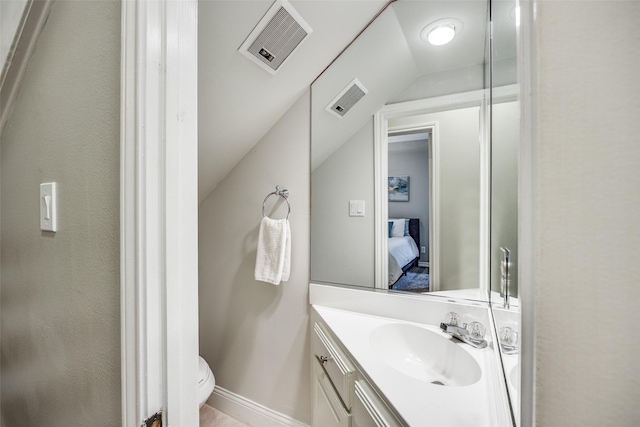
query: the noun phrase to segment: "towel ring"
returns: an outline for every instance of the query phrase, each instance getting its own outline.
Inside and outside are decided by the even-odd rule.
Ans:
[[[281,191],[279,185],[276,186],[276,191],[269,193],[265,198],[262,205],[262,214],[264,218],[266,216],[265,211],[265,204],[268,199],[272,196],[278,196],[284,198],[287,203],[288,208],[288,212],[286,218],[284,218],[288,220],[291,211],[291,207],[288,199],[289,193],[290,192],[286,189],[282,190]]]

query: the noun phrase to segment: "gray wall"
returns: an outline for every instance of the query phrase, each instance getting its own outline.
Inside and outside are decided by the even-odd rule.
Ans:
[[[536,320],[536,400],[537,424],[541,426],[635,426],[640,425],[640,337],[636,326],[640,324],[640,190],[640,144],[638,138],[640,134],[640,82],[638,78],[640,35],[636,25],[640,18],[640,2],[559,2],[537,2],[537,57],[538,89],[536,160]]]
[[[308,90],[213,191],[204,199],[199,208],[199,289],[200,351],[211,367],[219,386],[302,422],[310,423],[310,387],[308,303],[309,263],[309,200],[310,94]],[[261,218],[261,206],[266,195],[274,190],[277,184],[290,191],[292,244],[291,278],[277,286],[253,280],[258,233]],[[279,218],[287,211],[281,204],[272,215]]]
[[[428,151],[426,147],[420,151],[414,151],[393,153],[393,146],[399,145],[404,143],[395,143],[390,145],[389,149],[388,166],[388,176],[409,175],[410,184],[409,189],[410,193],[408,202],[388,202],[388,214],[389,218],[420,218],[420,245],[425,247],[425,253],[420,253],[420,262],[429,262],[429,184]]]
[[[1,137],[1,324],[2,418],[4,427],[47,426],[120,425],[120,393],[119,149],[120,3],[116,1],[84,2],[57,1],[54,6],[27,70],[12,113]],[[39,183],[57,181],[59,226],[57,233],[41,232],[39,228]]]
[[[374,180],[373,120],[369,120],[362,128],[326,160],[312,172],[312,207],[313,225],[311,229],[311,257],[314,261],[311,266],[311,280],[316,281],[374,287]],[[349,217],[349,200],[365,200],[365,217]]]

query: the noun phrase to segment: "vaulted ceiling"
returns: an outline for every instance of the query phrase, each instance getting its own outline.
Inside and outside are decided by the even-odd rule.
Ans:
[[[240,1],[204,0],[199,3],[199,74],[198,78],[199,96],[199,196],[201,201],[210,192],[306,90],[312,82],[385,5],[388,0],[291,0],[291,4],[311,27],[313,31],[310,35],[274,76],[238,52],[238,49],[271,6],[273,0]]]

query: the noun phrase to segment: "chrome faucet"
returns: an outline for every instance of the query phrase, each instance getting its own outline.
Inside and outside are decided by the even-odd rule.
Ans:
[[[448,314],[450,320],[446,323],[444,322],[440,324],[441,330],[457,339],[470,345],[476,348],[484,348],[487,346],[487,342],[484,338],[485,332],[485,327],[480,323],[475,321],[468,325],[465,323],[461,326],[458,325],[458,313],[452,312]]]

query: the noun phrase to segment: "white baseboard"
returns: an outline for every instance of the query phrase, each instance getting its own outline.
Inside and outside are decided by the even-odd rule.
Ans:
[[[309,427],[309,426],[290,417],[272,410],[262,405],[220,387],[216,386],[210,398],[208,399],[207,404],[232,417],[251,426],[262,427]]]
[[[418,262],[418,266],[421,267],[429,267],[429,262]]]

